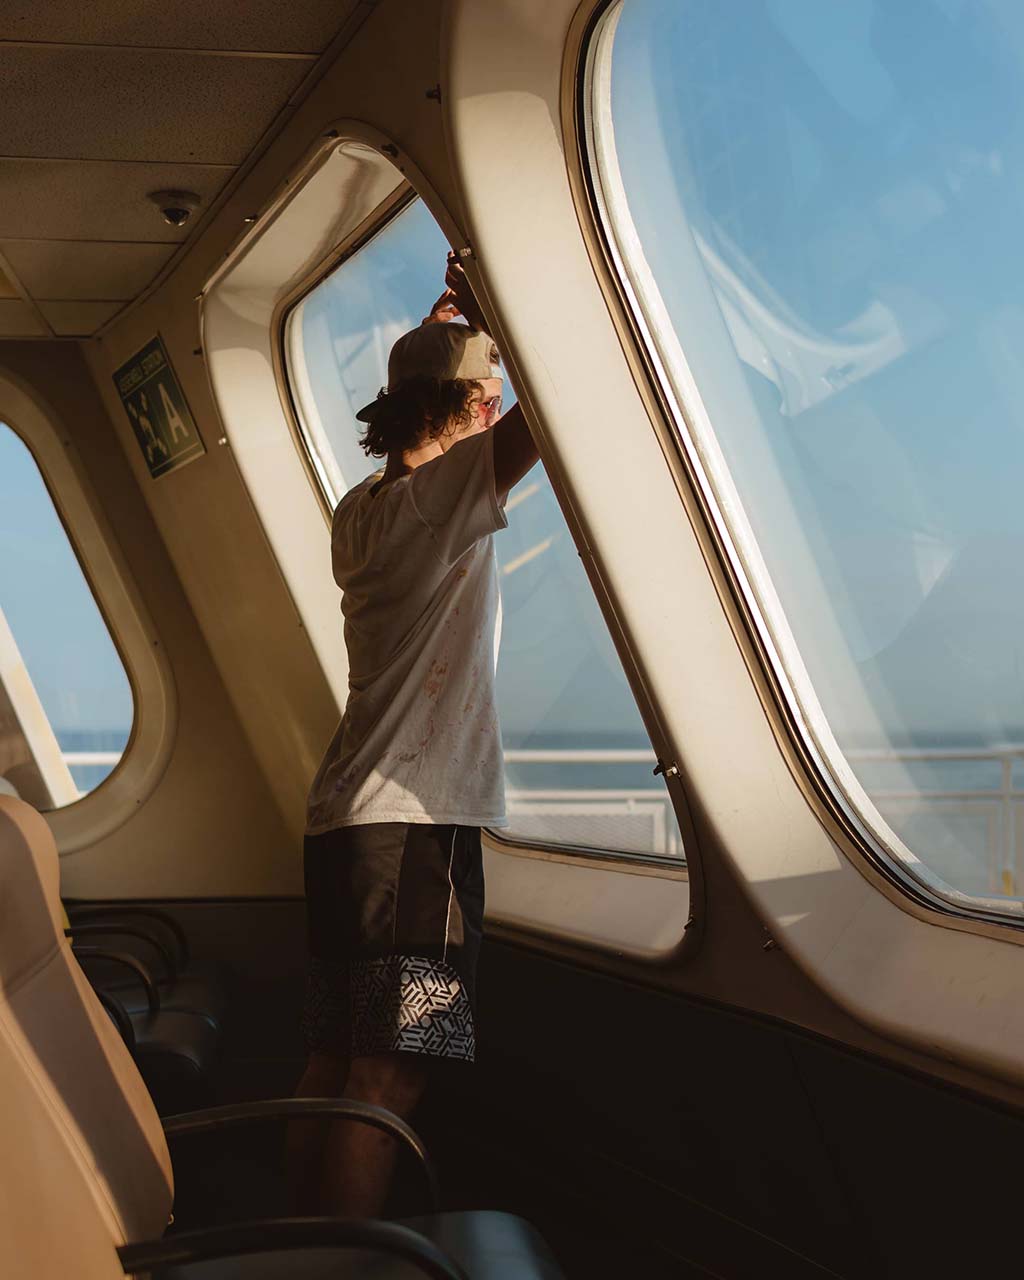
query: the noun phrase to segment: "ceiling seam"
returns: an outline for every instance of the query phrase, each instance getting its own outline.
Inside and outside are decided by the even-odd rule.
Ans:
[[[77,333],[60,333],[52,332],[48,334],[33,333],[25,331],[16,331],[0,334],[0,343],[15,341],[76,342],[80,343],[84,339],[90,339],[96,336],[98,331],[93,331]],[[0,346],[0,354],[2,354],[2,346]]]
[[[44,337],[48,335],[52,338],[57,336],[52,326],[37,304],[35,300],[12,267],[4,254],[0,251],[0,268],[18,293],[21,299],[36,316],[44,331],[42,335],[36,334],[35,337]]]
[[[0,243],[49,244],[82,244],[115,246],[132,245],[157,246],[172,249],[184,244],[184,240],[151,240],[138,238],[126,239],[115,239],[75,236],[64,236],[30,237],[4,234],[0,232]]]
[[[14,40],[0,37],[0,49],[36,49],[70,51],[109,51],[128,53],[193,55],[199,57],[220,57],[277,60],[316,61],[321,55],[316,51],[270,51],[227,49],[211,49],[168,46],[153,46],[74,42]]]
[[[170,160],[138,159],[26,155],[12,154],[0,154],[0,161],[23,161],[47,163],[78,164],[106,164],[113,165],[190,167],[233,170],[237,169],[239,162],[232,163],[196,160]]]

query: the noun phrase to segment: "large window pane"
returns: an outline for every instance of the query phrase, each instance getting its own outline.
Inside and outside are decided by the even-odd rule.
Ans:
[[[731,532],[811,728],[840,785],[899,865],[951,899],[989,899],[988,908],[1021,913],[1023,791],[1013,763],[1024,751],[1024,597],[1018,587],[1024,535],[1024,257],[1019,249],[1024,210],[1024,7],[989,0],[746,0],[741,7],[697,0],[620,0],[600,30],[590,64],[594,157],[610,228],[650,337],[688,421],[722,508],[736,512]]]
[[[502,582],[503,624],[498,673],[499,706],[505,746],[511,837],[534,842],[642,854],[680,856],[681,848],[673,814],[661,784],[652,776],[654,757],[623,673],[547,478],[539,466],[508,498],[509,528],[495,538]],[[290,315],[286,340],[290,378],[310,453],[332,501],[379,465],[359,450],[356,411],[375,396],[386,377],[387,355],[394,340],[419,322],[441,290],[447,243],[424,206],[418,201],[393,218],[379,234],[311,292]],[[509,387],[505,403],[515,400]]]
[[[100,785],[117,763],[128,741],[133,721],[133,701],[125,671],[37,467],[27,447],[11,429],[0,422],[0,791],[14,793],[43,809],[67,804]]]

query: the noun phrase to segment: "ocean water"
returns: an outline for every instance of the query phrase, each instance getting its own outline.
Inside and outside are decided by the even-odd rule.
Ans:
[[[965,742],[936,742],[903,746],[902,751],[935,750],[964,753],[965,758],[875,760],[862,758],[856,748],[850,751],[853,766],[862,785],[871,794],[916,791],[922,793],[999,792],[1005,784],[1002,758],[972,759],[968,756],[980,748]],[[653,772],[655,762],[511,762],[507,767],[508,786],[528,790],[638,790],[662,793],[665,785]],[[507,750],[556,750],[569,753],[599,749],[609,751],[651,751],[650,743],[641,735],[591,734],[584,741],[578,734],[538,733],[527,735],[506,733],[504,743]],[[55,734],[64,752],[124,752],[130,733],[129,727],[82,730],[58,729]],[[116,765],[72,765],[71,773],[83,793],[95,789]],[[1024,791],[1024,745],[1019,756],[1011,759],[1011,789]]]
[[[130,734],[130,726],[120,728],[82,729],[55,729],[55,735],[63,752],[111,752],[124,753]],[[98,765],[70,765],[70,771],[76,785],[83,794],[90,792],[100,785],[116,767],[116,763]]]
[[[507,778],[511,787],[533,790],[597,789],[663,791],[663,783],[653,774],[654,762],[598,763],[591,762],[577,763],[568,762],[518,763],[508,765]],[[509,749],[554,750],[572,752],[598,749],[612,751],[651,751],[649,742],[639,735],[591,735],[583,742],[578,735],[540,733],[528,735],[506,735],[504,746]],[[86,730],[57,729],[55,733],[63,752],[124,752],[131,729],[124,727]],[[100,765],[71,765],[71,771],[76,783],[84,793],[94,789],[117,767],[115,763]]]

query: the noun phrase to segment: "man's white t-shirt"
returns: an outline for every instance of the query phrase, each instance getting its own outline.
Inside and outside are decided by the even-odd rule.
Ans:
[[[349,657],[349,695],[345,713],[314,780],[308,803],[307,834],[349,825],[394,822],[506,826],[503,759],[493,683],[500,625],[500,602],[492,533],[507,526],[506,518],[495,492],[492,431],[485,431],[454,444],[447,453],[380,487],[380,472],[353,488],[339,503],[332,522],[333,575],[343,592],[344,635]]]

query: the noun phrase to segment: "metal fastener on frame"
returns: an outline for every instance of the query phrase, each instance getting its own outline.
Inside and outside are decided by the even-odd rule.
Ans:
[[[656,767],[653,771],[655,776],[662,775],[667,779],[680,776],[680,772],[678,766],[674,763],[666,764],[659,759]]]

